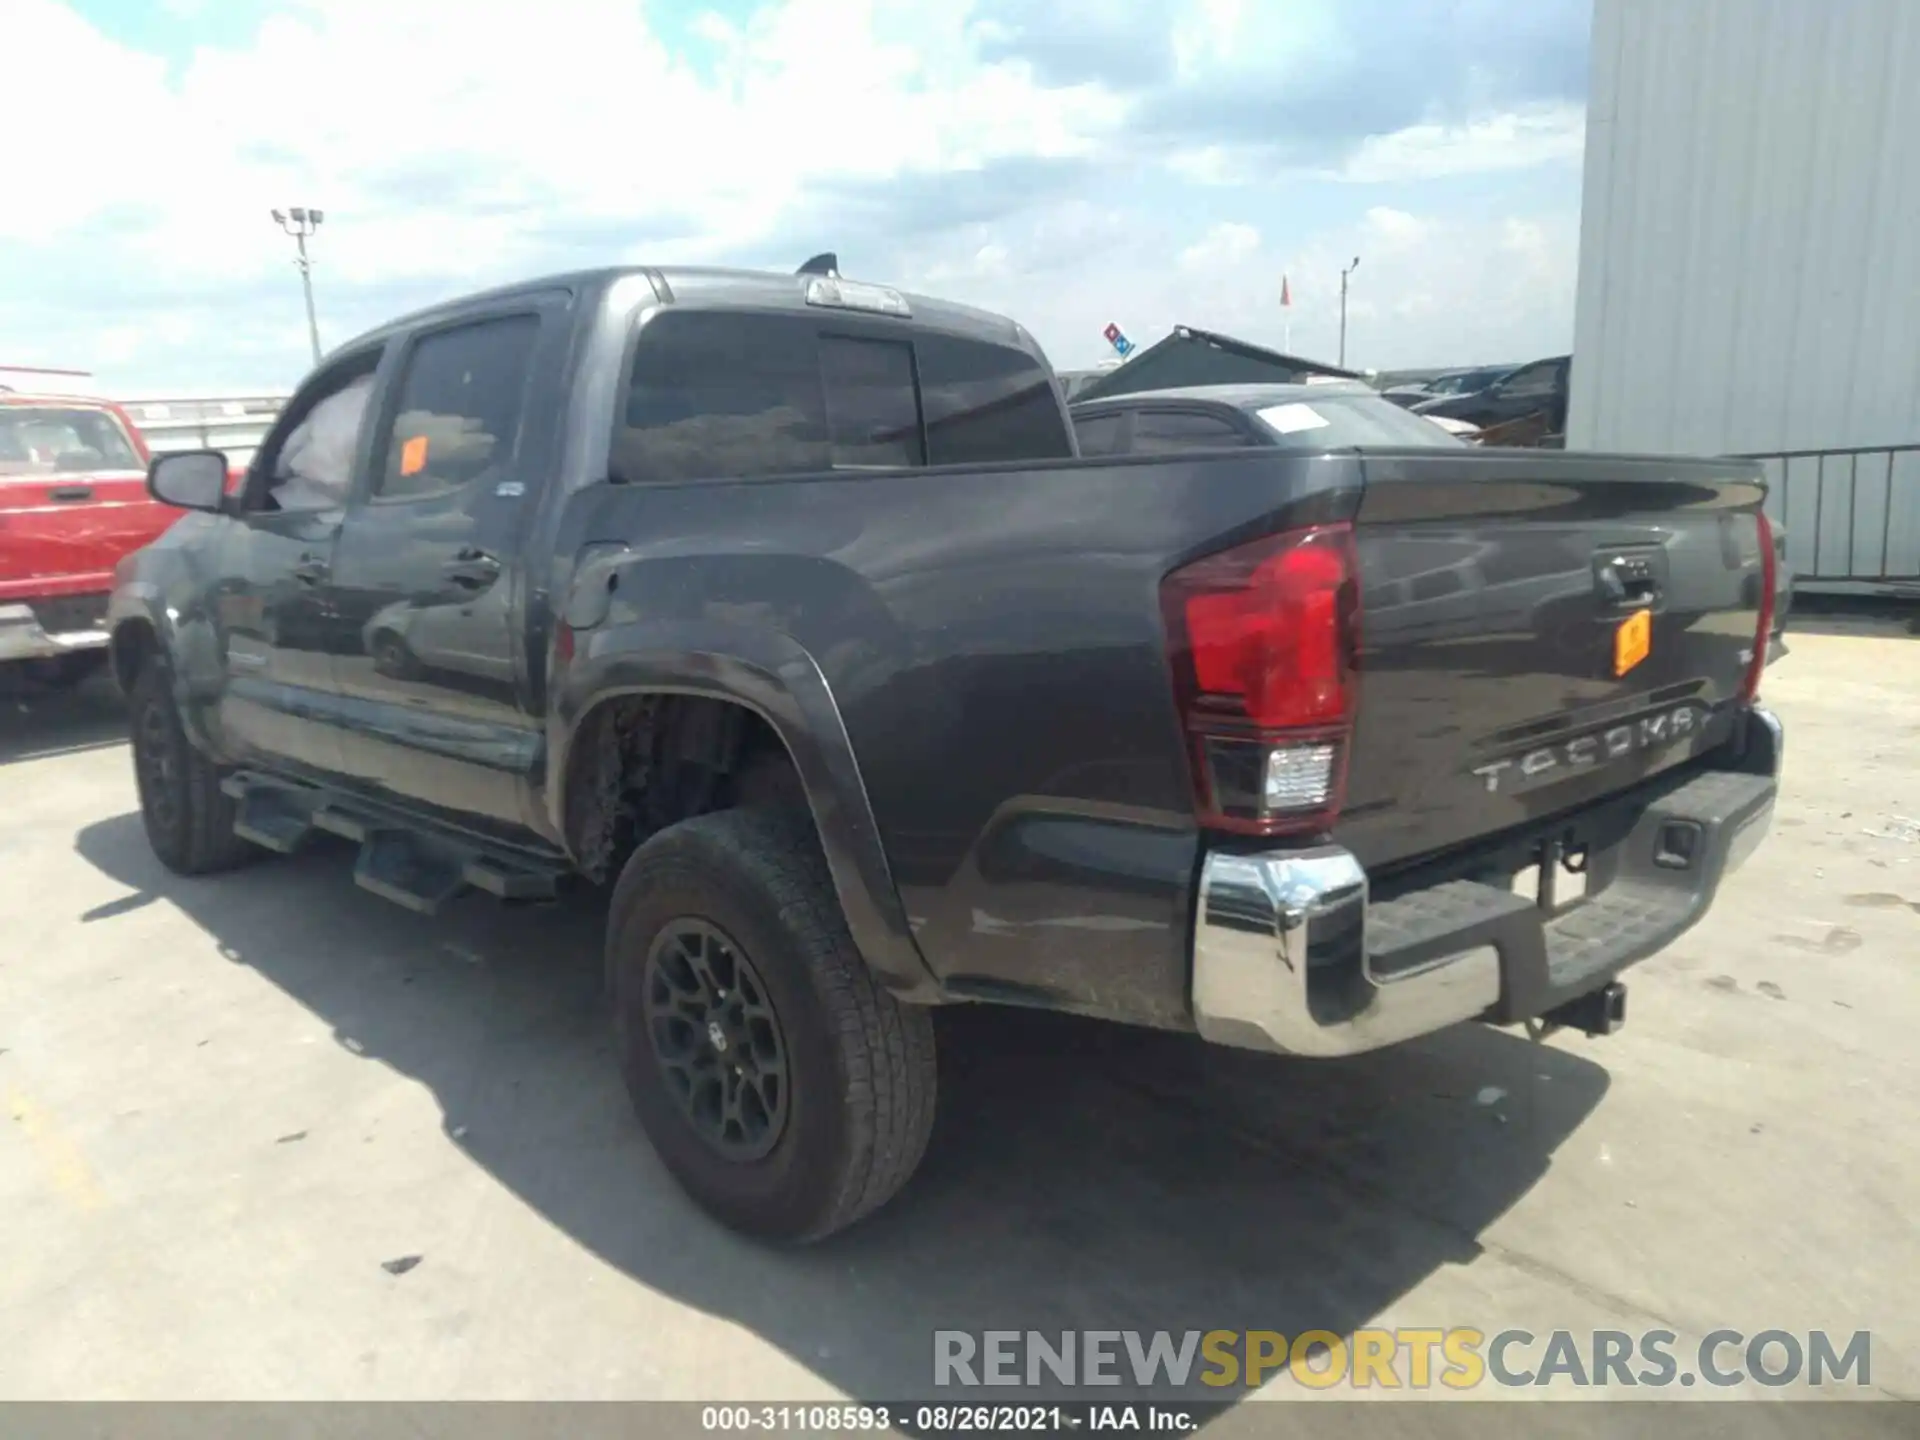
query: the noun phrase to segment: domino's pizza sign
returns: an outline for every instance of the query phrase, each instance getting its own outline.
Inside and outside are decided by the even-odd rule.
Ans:
[[[1104,337],[1122,359],[1131,354],[1135,347],[1133,343],[1115,323],[1109,323],[1102,332]]]

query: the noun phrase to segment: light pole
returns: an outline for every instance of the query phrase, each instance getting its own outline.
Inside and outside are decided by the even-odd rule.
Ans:
[[[293,207],[286,211],[275,209],[270,212],[275,222],[296,240],[298,255],[296,263],[301,275],[307,315],[313,360],[317,367],[322,357],[311,280],[311,263],[307,253],[306,239],[317,230],[323,219],[322,210]]]
[[[1360,259],[1356,256],[1348,267],[1343,268],[1341,275],[1339,337],[1339,358],[1337,363],[1341,368],[1345,368],[1345,355],[1347,320],[1347,301],[1349,276],[1359,265]]]

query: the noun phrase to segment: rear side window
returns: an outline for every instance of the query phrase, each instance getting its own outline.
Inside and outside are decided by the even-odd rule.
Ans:
[[[819,339],[819,363],[827,415],[832,462],[835,466],[890,468],[924,465],[918,398],[915,390],[913,349],[908,343],[825,336]]]
[[[510,463],[518,440],[531,361],[539,323],[537,316],[521,315],[476,322],[424,336],[411,352],[399,384],[392,428],[374,494],[383,499],[412,498],[464,487],[485,474],[495,474]]]
[[[1070,458],[1074,455],[1072,438],[1049,369],[1022,350],[949,336],[925,335],[916,338],[931,465],[972,464]]]
[[[1192,411],[1162,411],[1142,410],[1135,413],[1132,439],[1128,449],[1130,454],[1158,454],[1245,447],[1253,442],[1229,421],[1220,417]]]
[[[1123,418],[1119,412],[1100,415],[1074,418],[1074,426],[1081,454],[1090,457],[1115,455],[1119,450]]]
[[[615,443],[615,466],[626,479],[667,481],[806,473],[830,468],[827,425],[815,331],[805,323],[741,314],[669,313],[658,317],[646,328],[635,354],[622,426]]]
[[[1072,457],[1072,443],[1048,370],[1021,351],[938,335],[916,334],[910,341],[837,334],[814,318],[724,312],[667,312],[648,324],[637,347],[613,455],[615,472],[632,481],[667,482],[815,473],[837,468],[886,468]]]

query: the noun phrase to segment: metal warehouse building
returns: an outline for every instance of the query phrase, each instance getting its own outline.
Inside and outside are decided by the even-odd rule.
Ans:
[[[1920,589],[1920,0],[1596,0],[1568,444],[1585,449],[1762,455],[1773,479],[1769,510],[1786,525],[1789,557],[1803,586],[1830,589]]]

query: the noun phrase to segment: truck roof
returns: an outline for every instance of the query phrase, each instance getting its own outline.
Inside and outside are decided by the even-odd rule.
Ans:
[[[806,300],[808,284],[819,277],[803,274],[717,267],[632,265],[607,267],[551,274],[471,293],[406,314],[363,333],[335,349],[336,355],[478,304],[564,288],[600,293],[627,277],[645,276],[674,303],[689,301],[712,306],[819,313]],[[1014,345],[1038,355],[1040,349],[1023,327],[1007,318],[988,311],[886,286],[908,304],[912,324],[997,343]],[[866,286],[876,284],[841,275],[843,283]]]
[[[123,408],[118,403],[99,395],[51,393],[26,393],[0,386],[0,405],[11,405],[29,407],[53,407],[99,409],[119,411]]]

